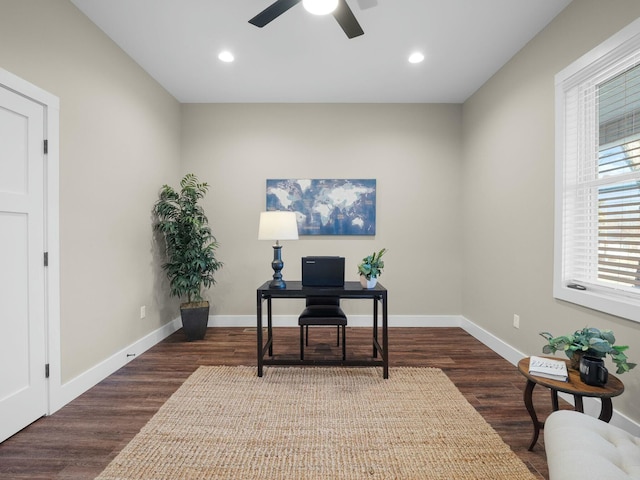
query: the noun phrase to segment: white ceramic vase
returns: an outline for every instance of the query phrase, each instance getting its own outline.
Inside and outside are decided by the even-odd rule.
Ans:
[[[360,277],[360,282],[363,288],[371,289],[375,287],[377,283],[377,277],[372,277],[371,279],[367,280],[366,276],[362,275]]]

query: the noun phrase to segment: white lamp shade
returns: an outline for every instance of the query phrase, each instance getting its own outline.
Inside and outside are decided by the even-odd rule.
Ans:
[[[267,212],[261,212],[260,217],[258,240],[298,240],[298,232],[295,212],[285,211],[269,211]]]
[[[326,15],[332,12],[337,8],[338,4],[338,0],[303,0],[303,5],[306,10],[311,13],[315,15]]]

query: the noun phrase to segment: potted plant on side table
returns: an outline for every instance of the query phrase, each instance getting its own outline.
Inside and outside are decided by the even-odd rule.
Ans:
[[[616,365],[617,368],[616,373],[621,374],[627,372],[635,367],[636,363],[627,363],[628,358],[624,352],[630,347],[627,346],[615,345],[616,340],[612,330],[602,330],[591,327],[587,327],[576,331],[570,335],[565,335],[554,337],[550,332],[540,332],[540,335],[547,340],[547,344],[543,346],[543,353],[548,354],[554,354],[559,350],[564,351],[566,355],[571,361],[571,368],[578,369],[581,355],[599,358],[603,358],[608,354]]]
[[[167,185],[163,185],[153,211],[157,219],[154,228],[165,236],[167,261],[163,266],[170,283],[170,295],[187,299],[180,306],[183,328],[188,341],[203,339],[206,333],[209,311],[209,302],[202,298],[203,288],[208,288],[215,283],[214,273],[224,265],[216,259],[215,252],[219,245],[212,233],[202,206],[198,204],[208,191],[207,182],[199,183],[195,174],[188,174],[181,180],[179,192]]]
[[[360,276],[360,281],[363,288],[373,289],[377,283],[377,277],[381,276],[384,265],[384,261],[380,259],[388,249],[384,248],[377,253],[374,250],[373,254],[363,258],[361,263],[358,266],[358,272]]]

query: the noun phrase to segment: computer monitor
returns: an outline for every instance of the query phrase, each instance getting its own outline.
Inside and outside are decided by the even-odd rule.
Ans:
[[[344,280],[345,258],[337,256],[308,256],[302,258],[302,285],[308,287],[340,287],[344,286]]]

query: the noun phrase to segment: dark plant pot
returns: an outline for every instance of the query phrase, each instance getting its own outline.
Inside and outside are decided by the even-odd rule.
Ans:
[[[597,358],[601,359],[605,358],[603,356],[598,354],[592,350],[588,350],[586,351],[578,351],[574,352],[570,360],[570,368],[575,370],[580,371],[580,366],[581,360],[584,356],[588,356]]]
[[[209,311],[209,302],[197,302],[199,303],[183,304],[180,307],[183,330],[188,341],[200,340],[204,339],[207,330]]]

